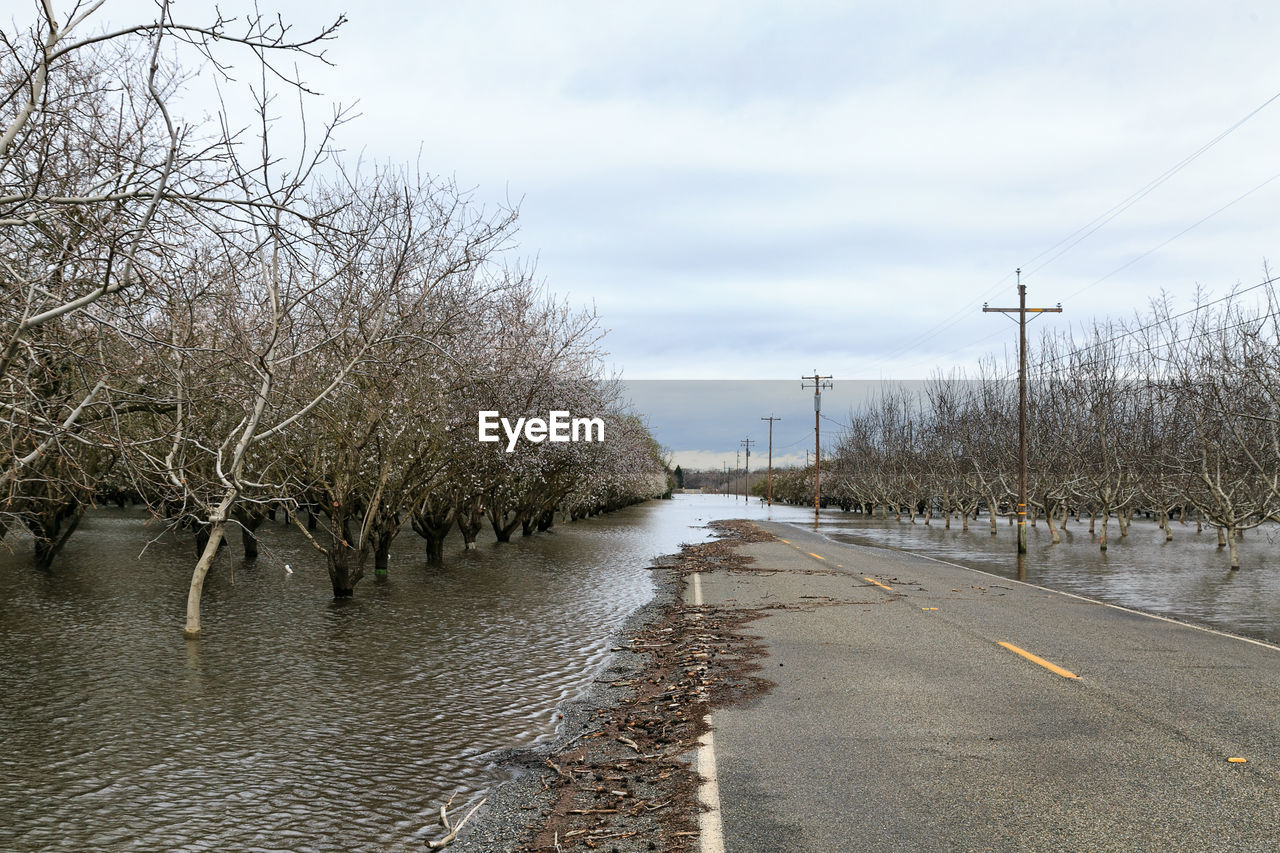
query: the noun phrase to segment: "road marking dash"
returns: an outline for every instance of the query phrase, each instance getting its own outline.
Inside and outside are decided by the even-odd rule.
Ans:
[[[825,558],[820,555],[817,554],[812,552],[808,552],[810,556],[814,557],[820,560],[824,560],[825,562]]]
[[[706,808],[698,814],[701,850],[705,853],[724,853],[723,829],[713,733],[710,714],[705,719],[709,728],[699,740],[700,747],[697,753],[696,764],[698,773],[704,781],[699,790],[699,799]]]
[[[786,544],[791,545],[792,543],[788,540],[779,537],[779,541],[780,541]]]
[[[892,588],[872,578],[868,577],[863,578],[870,583],[882,588],[886,590],[892,591]]]
[[[940,608],[934,607],[922,607],[921,609],[925,611],[936,611]]]
[[[999,645],[1065,678],[1078,679],[1079,676],[1071,672],[1007,642],[1001,641]]]

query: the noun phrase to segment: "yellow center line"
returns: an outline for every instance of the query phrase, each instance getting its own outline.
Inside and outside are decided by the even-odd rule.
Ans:
[[[886,590],[892,591],[892,588],[884,584],[869,577],[864,577],[864,579],[870,583],[882,588]]]
[[[1000,641],[999,645],[1065,678],[1077,679],[1079,676],[1037,656],[1007,642]]]
[[[792,543],[788,540],[779,537],[779,541],[780,541],[786,544],[791,545]]]
[[[808,552],[810,556],[814,557],[820,560],[824,560],[825,562],[825,558],[820,555],[817,554],[812,552]]]

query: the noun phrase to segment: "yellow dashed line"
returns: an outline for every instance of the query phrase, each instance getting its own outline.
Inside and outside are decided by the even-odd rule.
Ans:
[[[779,537],[779,541],[780,541],[786,544],[791,545],[792,543],[788,540]]]
[[[1006,642],[1000,641],[999,645],[1065,678],[1075,679],[1079,678],[1079,676],[1018,647]]]
[[[812,552],[808,552],[810,556],[814,557],[820,560],[824,560],[825,562],[825,558],[820,555],[817,554]]]
[[[886,590],[892,591],[892,588],[884,584],[869,577],[864,577],[864,581],[865,580],[873,584]]]

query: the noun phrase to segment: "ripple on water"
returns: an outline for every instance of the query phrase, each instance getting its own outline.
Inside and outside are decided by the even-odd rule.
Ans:
[[[594,680],[623,619],[652,596],[651,559],[703,538],[706,517],[742,515],[742,506],[716,500],[653,503],[499,547],[485,544],[471,553],[453,547],[443,568],[424,564],[420,539],[407,533],[396,543],[388,582],[362,581],[354,602],[333,603],[323,566],[298,532],[276,525],[261,530],[262,558],[248,566],[228,547],[208,579],[204,598],[205,637],[197,644],[184,643],[179,634],[191,562],[190,541],[161,537],[139,552],[158,533],[135,512],[103,510],[89,516],[51,571],[37,574],[25,565],[22,540],[0,562],[0,726],[0,850],[421,850],[440,803],[456,790],[459,802],[475,802],[496,778],[475,756],[548,738],[555,730],[555,707]]]

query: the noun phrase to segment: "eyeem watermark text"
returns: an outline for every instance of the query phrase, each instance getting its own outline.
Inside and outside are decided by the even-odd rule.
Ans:
[[[569,411],[557,410],[550,411],[547,419],[537,418],[518,418],[513,425],[508,418],[501,417],[496,409],[478,412],[478,436],[480,442],[500,442],[502,437],[496,432],[499,426],[507,437],[506,452],[512,453],[521,435],[528,441],[535,444],[545,441],[557,442],[604,441],[604,422],[602,418],[572,418]]]

